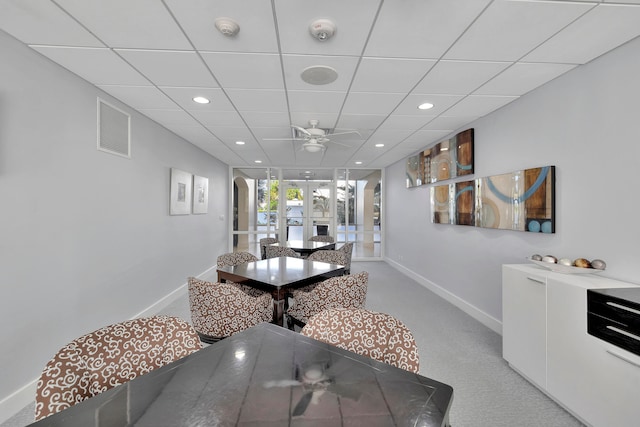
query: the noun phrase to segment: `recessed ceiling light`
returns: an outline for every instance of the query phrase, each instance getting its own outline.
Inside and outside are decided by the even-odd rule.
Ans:
[[[236,141],[235,144],[238,145],[245,145],[245,142],[243,141]]]
[[[200,96],[197,96],[193,98],[193,101],[200,104],[206,104],[210,103],[210,100],[204,97]]]
[[[360,161],[356,161],[355,163],[356,165],[360,165],[364,162]]]
[[[382,143],[377,143],[379,144],[375,144],[375,147],[379,148],[384,147],[384,144]]]
[[[427,102],[420,104],[418,107],[418,109],[423,110],[427,110],[433,108],[434,106],[432,103]]]
[[[259,164],[263,162],[260,160],[255,160],[254,163],[255,163]]]

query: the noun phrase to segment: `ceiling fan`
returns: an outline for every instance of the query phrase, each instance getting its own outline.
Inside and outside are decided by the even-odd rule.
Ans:
[[[354,134],[360,135],[359,131],[350,131],[328,134],[326,130],[318,127],[319,121],[317,120],[309,120],[309,129],[294,125],[290,126],[297,131],[297,136],[293,138],[265,138],[262,140],[295,140],[304,141],[301,148],[309,152],[318,152],[327,148],[325,143],[330,142],[348,147],[348,145],[333,141],[329,138],[337,135]]]

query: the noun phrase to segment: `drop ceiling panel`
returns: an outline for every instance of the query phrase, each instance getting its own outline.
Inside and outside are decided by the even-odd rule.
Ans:
[[[192,49],[190,44],[162,2],[155,0],[111,0],[107,1],[99,0],[55,0],[60,6],[80,21],[94,34],[107,45],[117,48],[157,49]]]
[[[394,114],[415,115],[418,113],[422,112],[425,117],[431,117],[436,116],[442,113],[465,97],[461,95],[426,94],[411,94],[405,98],[394,112]],[[425,102],[433,103],[434,107],[428,110],[420,110],[416,107]]]
[[[203,87],[209,88],[218,86],[216,82],[207,68],[195,52],[173,51],[131,50],[126,50],[118,49],[115,51],[157,86],[180,86]]]
[[[234,89],[228,89],[226,92],[234,106],[241,114],[246,111],[263,111],[288,112],[284,90],[256,90]]]
[[[245,125],[240,115],[234,111],[201,111],[189,110],[190,114],[204,126],[212,128],[221,127],[241,127]]]
[[[435,118],[435,116],[421,115],[404,115],[392,114],[382,123],[378,129],[378,131],[385,130],[409,130],[414,131],[422,127]]]
[[[351,129],[358,129],[362,132],[363,129],[375,129],[386,119],[387,115],[377,115],[355,114],[342,114],[336,126],[340,128]]]
[[[459,116],[440,116],[436,118],[432,121],[425,125],[422,130],[432,130],[430,131],[447,130],[454,131],[467,124],[472,122],[478,118],[478,116],[467,116],[461,115]]]
[[[210,130],[219,139],[229,146],[233,146],[236,141],[254,141],[253,135],[248,128],[244,127],[216,127]]]
[[[353,82],[351,86],[351,90],[357,92],[409,92],[423,78],[436,62],[435,60],[413,59],[383,58],[368,58],[363,58],[359,66]]]
[[[89,32],[52,2],[40,0],[22,0],[20,1],[0,1],[0,28],[27,44],[42,44],[66,46],[103,47],[104,45]]]
[[[122,102],[135,109],[175,109],[176,105],[173,101],[156,88],[151,86],[124,86],[98,85],[98,87],[118,99]]]
[[[314,2],[294,0],[275,0],[275,10],[277,18],[282,52],[287,54],[292,53],[332,55],[350,55],[359,56],[363,50],[369,30],[373,24],[378,7],[379,1],[365,0],[324,0],[320,2]],[[310,35],[309,28],[310,24],[318,18],[330,19],[337,27],[334,37],[324,41],[318,41]]]
[[[217,53],[203,52],[202,56],[208,66],[213,73],[220,85],[227,88],[264,89],[284,89],[284,86],[279,55],[272,54],[242,53]]]
[[[474,94],[483,95],[523,95],[541,85],[557,77],[574,68],[576,65],[566,64],[519,63],[517,63],[475,91]]]
[[[500,108],[505,105],[519,98],[515,96],[503,96],[475,95],[470,95],[464,99],[447,111],[447,114],[451,115],[468,116],[476,116],[480,117]]]
[[[192,126],[196,127],[200,125],[193,117],[183,110],[179,109],[179,110],[174,109],[170,110],[158,109],[139,109],[138,111],[153,120],[164,126],[172,125],[174,124]]]
[[[499,0],[493,2],[482,15],[478,18],[445,55],[444,59],[502,61],[515,61],[523,56],[594,6],[590,4],[574,2],[509,1]]]
[[[362,92],[350,92],[347,96],[342,112],[346,114],[362,114],[387,115],[401,102],[405,95],[401,93],[384,93]]]
[[[311,91],[289,91],[289,106],[291,111],[304,112],[315,111],[321,113],[331,113],[339,111],[344,101],[346,94],[345,92]]]
[[[282,130],[289,131],[289,117],[287,113],[283,112],[244,112],[242,116],[248,125],[253,128],[268,127],[277,127]]]
[[[473,91],[505,69],[512,63],[508,62],[457,61],[440,61],[417,86],[414,90],[413,93],[436,94],[460,94],[465,95]]]
[[[86,80],[95,85],[105,84],[122,85],[152,85],[149,81],[113,52],[109,49],[103,48],[87,48],[65,47],[39,46],[32,46],[32,48]]]
[[[632,5],[607,5],[601,4],[572,24],[565,30],[552,38],[524,58],[525,61],[544,62],[567,62],[577,64],[584,64],[637,36],[640,25],[640,6]]]
[[[231,103],[223,91],[219,88],[180,87],[160,87],[160,89],[176,102],[179,106],[188,111],[236,111],[234,106]],[[210,102],[207,104],[199,104],[192,100],[197,96],[201,96],[207,98]]]
[[[313,55],[283,55],[284,74],[288,90],[311,90],[334,91],[347,91],[358,61],[358,57],[319,56]],[[308,83],[302,80],[301,74],[305,69],[316,66],[324,66],[332,68],[337,72],[337,78],[334,82],[322,85],[316,85]]]
[[[328,128],[330,129],[334,127],[338,116],[338,112],[326,113],[318,113],[313,111],[311,112],[291,112],[291,124],[303,127],[309,127],[309,120],[319,120],[319,127],[324,128]]]
[[[167,0],[166,2],[172,12],[183,25],[186,33],[197,49],[207,51],[278,53],[278,47],[271,5],[269,1],[259,0],[212,0]],[[224,17],[232,18],[238,23],[240,30],[236,36],[228,37],[219,32],[215,26],[215,19]]]
[[[454,8],[450,0],[431,0],[429,1],[414,1],[409,5],[396,2],[385,2],[382,7],[365,52],[365,56],[417,58],[425,58],[436,59],[440,58],[491,0],[456,0]]]

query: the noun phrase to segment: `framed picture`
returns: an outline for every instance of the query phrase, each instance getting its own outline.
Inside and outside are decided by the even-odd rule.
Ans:
[[[170,197],[170,215],[183,215],[191,213],[192,195],[192,174],[175,168],[171,168]]]
[[[208,210],[208,178],[198,176],[194,174],[193,179],[193,207],[192,214],[206,214]]]

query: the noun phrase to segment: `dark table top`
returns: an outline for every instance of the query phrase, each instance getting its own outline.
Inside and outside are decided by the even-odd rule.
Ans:
[[[270,245],[275,246],[281,246],[290,248],[296,251],[305,252],[312,252],[317,250],[330,249],[335,249],[335,243],[325,242],[311,241],[297,240],[293,240],[282,243],[275,243]]]
[[[227,266],[217,269],[217,273],[227,274],[229,279],[239,283],[249,282],[258,283],[273,287],[295,287],[295,285],[307,283],[311,279],[323,279],[344,273],[344,266],[292,257],[279,257],[240,264],[235,266]]]
[[[210,346],[180,360],[114,388],[33,424],[39,427],[49,426],[84,427],[139,426],[143,427],[182,426],[350,426],[355,425],[378,426],[441,426],[447,423],[453,392],[450,386],[416,374],[342,350],[268,323],[264,323]]]

